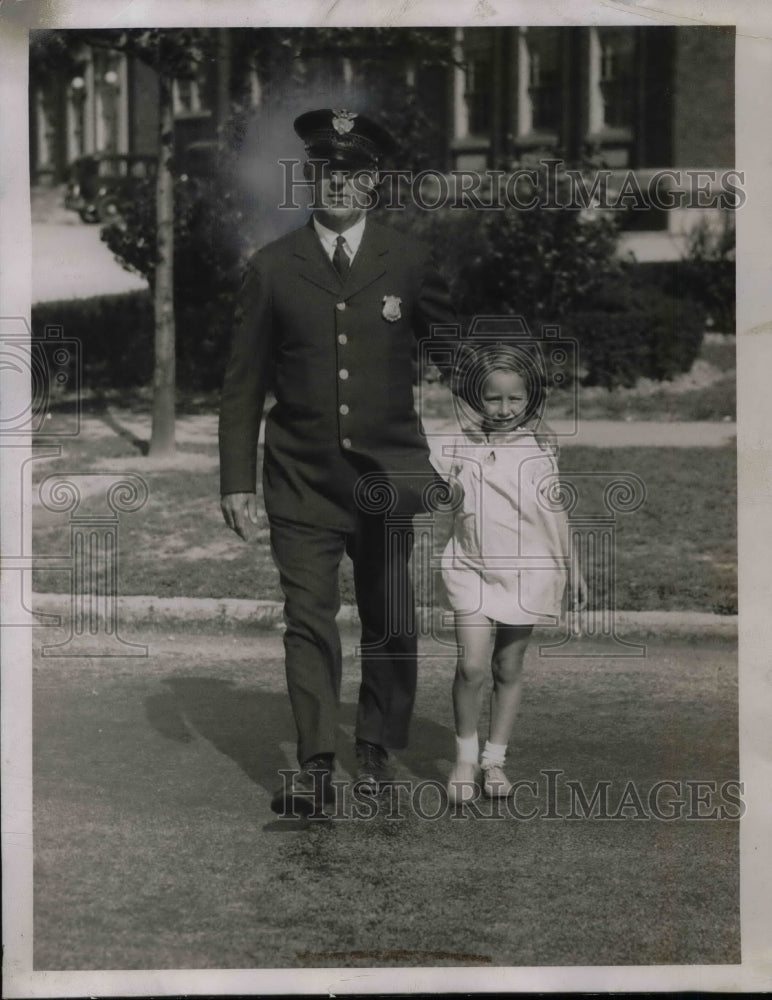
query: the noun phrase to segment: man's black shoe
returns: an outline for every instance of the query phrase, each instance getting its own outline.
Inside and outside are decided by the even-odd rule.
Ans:
[[[282,787],[275,792],[270,803],[271,810],[281,816],[291,818],[303,817],[320,818],[326,816],[325,809],[334,811],[336,799],[334,787],[332,783],[332,758],[328,756],[318,756],[306,760],[299,771],[280,771],[284,780]]]
[[[388,753],[383,746],[357,739],[355,749],[358,766],[356,785],[359,790],[373,794],[377,794],[383,786],[390,783],[393,777],[388,761]]]

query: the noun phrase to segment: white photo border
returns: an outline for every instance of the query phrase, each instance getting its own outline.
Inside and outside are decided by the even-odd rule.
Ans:
[[[27,104],[28,29],[35,28],[208,25],[217,26],[382,26],[554,24],[734,25],[736,29],[736,166],[745,173],[746,205],[737,212],[737,320],[740,691],[740,771],[748,810],[740,825],[742,964],[734,966],[569,967],[477,969],[164,970],[77,972],[34,972],[32,963],[31,645],[29,632],[21,628],[0,628],[2,648],[3,876],[4,995],[11,997],[188,995],[205,994],[463,992],[695,990],[745,992],[772,988],[772,836],[772,744],[769,719],[772,689],[771,651],[772,539],[772,399],[772,283],[770,276],[772,224],[772,130],[768,129],[772,74],[772,11],[765,0],[649,0],[617,2],[518,0],[415,0],[408,2],[346,0],[281,4],[267,0],[148,0],[132,3],[92,0],[75,3],[22,1],[0,7],[0,212],[0,316],[30,318],[30,261],[31,247]],[[20,540],[10,535],[22,501],[13,489],[14,477],[6,474],[2,498],[2,551],[13,552]],[[2,600],[16,604],[24,584],[11,572],[2,578]],[[21,468],[26,449],[0,449],[4,467]],[[18,406],[18,400],[5,396],[2,406]]]

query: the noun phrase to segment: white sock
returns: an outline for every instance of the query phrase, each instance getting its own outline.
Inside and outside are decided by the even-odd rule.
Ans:
[[[470,737],[464,738],[456,737],[456,756],[458,762],[477,764],[479,756],[479,740],[477,734]]]
[[[487,766],[497,766],[502,767],[505,761],[507,745],[496,744],[486,741],[482,756],[481,762],[483,769]]]

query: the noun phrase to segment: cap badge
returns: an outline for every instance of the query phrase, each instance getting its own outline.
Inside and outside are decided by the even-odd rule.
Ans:
[[[354,120],[358,117],[356,113],[344,110],[334,110],[332,113],[332,125],[335,131],[341,135],[348,133],[354,128]]]
[[[400,306],[402,301],[400,297],[386,294],[383,298],[383,307],[382,314],[385,319],[390,322],[396,322],[402,317]]]

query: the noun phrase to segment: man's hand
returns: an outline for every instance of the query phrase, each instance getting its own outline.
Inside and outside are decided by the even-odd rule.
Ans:
[[[257,525],[256,493],[229,493],[221,496],[221,508],[226,524],[245,541],[249,540],[248,526],[250,521],[253,525]]]

